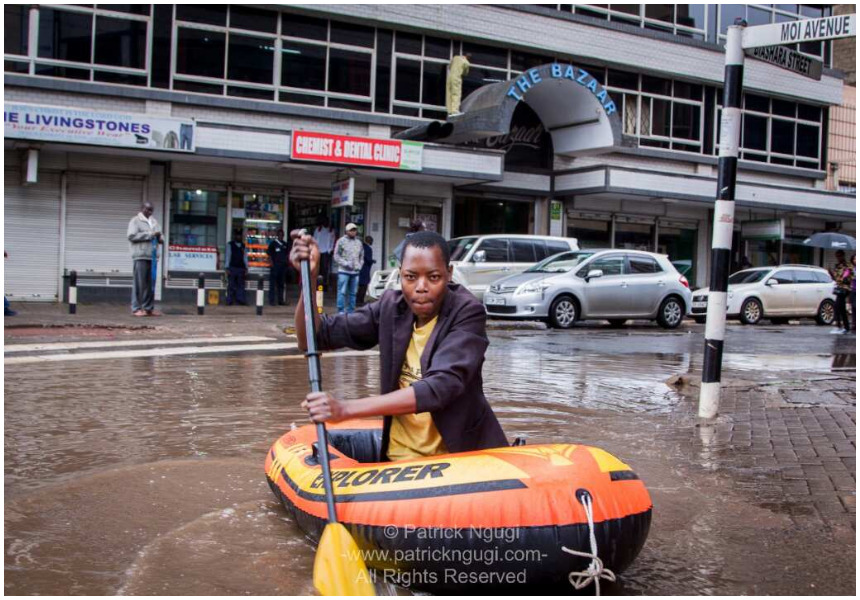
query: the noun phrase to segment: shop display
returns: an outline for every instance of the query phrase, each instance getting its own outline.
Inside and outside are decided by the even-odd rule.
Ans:
[[[249,270],[264,270],[271,268],[271,261],[266,252],[270,243],[277,238],[277,231],[283,228],[284,206],[278,197],[249,194],[240,197],[239,205],[233,208],[234,229],[238,229],[241,223]]]

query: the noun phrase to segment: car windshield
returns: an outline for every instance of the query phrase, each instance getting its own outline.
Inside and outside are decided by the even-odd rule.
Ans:
[[[462,261],[472,248],[478,238],[476,237],[463,237],[461,238],[456,238],[449,241],[450,257],[450,261]]]
[[[566,252],[549,257],[525,271],[526,272],[549,273],[563,273],[568,272],[573,269],[579,264],[594,254],[594,252],[577,252]]]
[[[766,269],[761,270],[748,270],[735,273],[730,276],[728,282],[730,284],[742,284],[760,282],[770,271]]]

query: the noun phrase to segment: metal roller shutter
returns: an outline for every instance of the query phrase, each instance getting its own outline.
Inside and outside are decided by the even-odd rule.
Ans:
[[[83,174],[70,174],[67,185],[66,246],[65,269],[82,272],[131,274],[132,267],[127,236],[127,229],[130,219],[139,212],[143,197],[143,179]]]
[[[4,169],[5,182],[4,189],[5,219],[4,223],[5,249],[10,257],[5,263],[4,293],[11,299],[56,301],[57,297],[59,276],[60,176],[56,173],[39,173],[39,183],[25,186],[21,185],[21,172],[17,169]]]

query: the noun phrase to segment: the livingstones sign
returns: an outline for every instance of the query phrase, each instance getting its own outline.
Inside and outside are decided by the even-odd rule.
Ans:
[[[808,19],[746,28],[742,35],[742,45],[744,49],[768,46],[816,41],[846,37],[856,35],[856,14],[848,14],[814,19]]]
[[[291,153],[291,160],[296,160],[381,168],[422,171],[423,144],[419,142],[385,139],[368,138],[302,131],[297,131],[292,134]]]
[[[783,46],[766,46],[752,48],[745,51],[748,56],[755,58],[782,68],[799,74],[805,77],[816,80],[821,80],[823,63],[801,53]]]

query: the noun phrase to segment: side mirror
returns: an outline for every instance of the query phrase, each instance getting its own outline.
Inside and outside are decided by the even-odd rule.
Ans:
[[[483,250],[479,250],[474,253],[472,258],[472,262],[479,263],[486,262],[486,252]]]
[[[602,270],[598,269],[594,269],[589,271],[586,277],[586,281],[589,281],[594,278],[599,278],[603,276],[604,274]]]
[[[773,278],[770,278],[766,283],[767,286],[770,286],[779,285],[779,281],[777,279]]]

